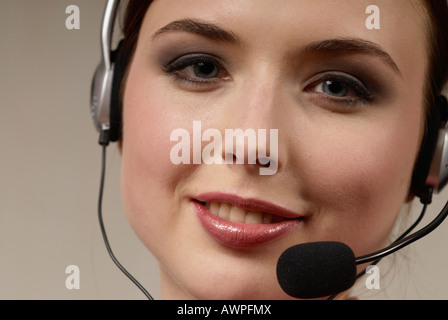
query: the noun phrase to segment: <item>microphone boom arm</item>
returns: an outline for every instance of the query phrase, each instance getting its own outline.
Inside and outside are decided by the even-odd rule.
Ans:
[[[362,256],[356,258],[356,264],[361,264],[382,258],[408,245],[427,235],[439,226],[444,220],[448,214],[448,201],[442,210],[439,214],[433,221],[423,228],[416,232],[399,241],[395,242],[389,246],[373,253]]]

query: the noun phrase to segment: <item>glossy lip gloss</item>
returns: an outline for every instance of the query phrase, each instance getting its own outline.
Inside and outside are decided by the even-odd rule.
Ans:
[[[201,194],[191,201],[199,220],[205,230],[217,241],[227,246],[238,248],[247,248],[259,246],[279,239],[297,228],[302,223],[303,217],[293,212],[276,205],[261,200],[253,199],[245,199],[235,195],[214,192],[210,193]],[[203,204],[207,202],[213,202],[226,203],[248,210],[259,211],[286,218],[286,220],[268,224],[253,224],[234,222],[216,216]]]

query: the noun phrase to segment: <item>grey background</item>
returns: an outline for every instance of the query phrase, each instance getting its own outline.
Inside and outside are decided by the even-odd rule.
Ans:
[[[99,31],[105,0],[0,0],[0,7],[0,194],[0,299],[145,299],[143,295],[114,265],[107,254],[100,232],[96,213],[100,171],[101,150],[97,143],[98,137],[89,115],[89,97],[92,74],[99,60]],[[446,247],[448,236],[448,221],[431,235],[381,264],[381,290],[366,290],[363,282],[358,284],[357,294],[366,299],[448,299],[448,254]],[[124,215],[120,197],[120,157],[115,144],[108,148],[108,164],[103,208],[106,227],[113,250],[121,262],[156,298],[160,298],[157,262],[133,233]],[[66,30],[66,7],[73,4],[79,7],[81,15],[80,30]],[[80,290],[67,290],[65,267],[73,264],[80,268]],[[425,222],[439,212],[448,196],[447,191],[437,196]],[[420,207],[416,200],[414,212]]]

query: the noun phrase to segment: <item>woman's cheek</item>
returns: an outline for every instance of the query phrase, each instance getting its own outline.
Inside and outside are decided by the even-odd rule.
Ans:
[[[128,79],[126,92],[124,97],[123,120],[122,182],[122,195],[124,208],[130,222],[137,234],[147,246],[153,241],[149,241],[148,234],[155,240],[158,236],[158,232],[167,229],[172,218],[170,213],[175,212],[175,208],[170,208],[176,186],[176,182],[181,172],[181,167],[170,163],[170,152],[173,142],[170,141],[170,132],[175,128],[185,126],[180,119],[165,111],[169,106],[152,90],[150,85],[135,72],[131,72]]]
[[[309,222],[310,233],[315,235],[316,239],[325,239],[331,236],[335,240],[343,240],[350,244],[360,254],[375,250],[382,246],[388,237],[397,215],[408,194],[413,165],[418,148],[417,143],[402,143],[408,141],[411,131],[399,132],[392,128],[400,124],[391,122],[381,128],[366,124],[359,130],[347,130],[342,127],[338,130],[321,135],[322,139],[311,140],[305,147],[308,153],[308,163],[301,162],[302,168],[297,168],[296,172],[305,172],[301,178],[305,177],[306,195],[312,202],[318,204],[319,214]],[[415,141],[419,140],[416,134]],[[405,134],[409,136],[404,139]]]

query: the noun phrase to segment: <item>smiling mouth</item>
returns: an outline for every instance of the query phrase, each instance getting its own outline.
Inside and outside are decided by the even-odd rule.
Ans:
[[[249,210],[224,202],[199,202],[204,206],[214,215],[228,221],[237,223],[254,224],[273,224],[285,221],[292,220],[298,220],[302,218],[288,218],[260,211]]]

